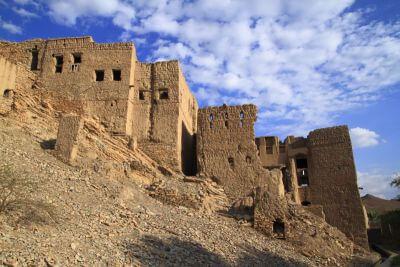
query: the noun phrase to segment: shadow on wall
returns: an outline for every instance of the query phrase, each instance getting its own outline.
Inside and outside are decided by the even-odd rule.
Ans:
[[[139,262],[145,266],[233,266],[219,255],[206,249],[200,244],[194,241],[183,241],[173,237],[163,240],[155,236],[147,235],[139,242],[125,244],[125,249],[128,261],[135,262]],[[239,256],[235,266],[308,266],[303,263],[293,260],[284,259],[277,255],[268,252],[262,251],[250,246],[239,247],[242,252]]]
[[[195,134],[191,135],[187,129],[183,121],[182,122],[182,127],[181,148],[181,160],[182,164],[181,168],[183,173],[188,176],[192,176],[196,175],[197,171],[196,154],[196,138]]]

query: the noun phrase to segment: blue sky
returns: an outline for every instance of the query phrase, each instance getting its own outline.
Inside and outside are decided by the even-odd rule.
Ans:
[[[350,126],[360,186],[364,187],[362,194],[369,193],[391,199],[400,192],[390,187],[389,183],[393,174],[400,171],[400,59],[400,0],[304,0],[300,1],[284,0],[217,0],[170,0],[0,0],[0,39],[21,41],[26,39],[92,35],[96,42],[131,41],[135,43],[139,60],[144,61],[179,59],[187,79],[201,106],[211,105],[253,103],[258,105],[259,111],[256,129],[257,135],[277,135],[283,138],[288,135],[305,135],[312,129],[342,124]]]

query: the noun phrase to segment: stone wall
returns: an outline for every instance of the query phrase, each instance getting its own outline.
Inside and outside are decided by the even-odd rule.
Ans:
[[[60,120],[55,148],[57,155],[60,159],[66,163],[73,164],[75,159],[77,155],[78,150],[79,134],[83,126],[83,120],[79,116],[75,116],[67,115],[68,116],[63,116]]]
[[[156,160],[188,175],[195,175],[196,171],[195,150],[195,135],[197,127],[197,103],[185,80],[178,61],[173,61],[150,63],[142,63],[137,61],[135,49],[132,43],[121,43],[101,44],[95,43],[91,37],[77,37],[44,40],[40,39],[25,41],[20,43],[0,42],[0,56],[31,68],[32,72],[38,74],[31,85],[38,88],[45,88],[49,97],[53,99],[54,109],[62,113],[93,117],[101,122],[106,129],[112,134],[131,136],[138,141],[144,151]]]
[[[0,114],[7,114],[10,110],[14,95],[15,90],[15,86],[17,71],[17,65],[12,63],[4,58],[0,56]]]
[[[130,102],[129,99],[130,84],[132,71],[130,69],[135,67],[136,55],[133,43],[95,44],[91,38],[65,38],[64,39],[47,40],[45,50],[41,59],[40,82],[51,92],[61,95],[69,100],[75,101],[82,104],[86,114],[94,115],[98,117],[110,132],[115,133],[130,134],[131,123],[127,122]]]
[[[139,141],[139,147],[160,163],[171,167],[177,171],[181,171],[188,175],[195,175],[195,153],[194,153],[197,110],[198,108],[197,103],[188,86],[184,78],[178,61],[165,61],[167,62],[145,63],[137,62],[136,67],[133,106],[134,118],[132,122],[132,135],[137,137]]]
[[[310,153],[309,171],[310,173],[310,200],[311,204],[322,205],[328,223],[338,228],[357,244],[366,247],[368,246],[366,228],[363,209],[358,189],[356,171],[353,156],[351,141],[347,126],[340,126],[338,127],[326,128],[313,131],[308,135],[308,145]]]
[[[209,107],[198,110],[197,154],[198,170],[200,174],[212,177],[222,185],[230,198],[237,198],[246,195],[257,185],[265,183],[269,178],[266,171],[262,168],[260,160],[257,154],[257,150],[254,137],[254,125],[256,118],[257,108],[253,105],[244,105],[240,106]]]
[[[134,94],[132,102],[133,102],[133,111],[134,117],[132,121],[132,136],[137,138],[138,142],[147,141],[150,137],[150,129],[151,125],[150,120],[151,106],[153,97],[152,92],[152,64],[146,63],[136,62],[135,72],[134,77],[134,89],[133,87]]]

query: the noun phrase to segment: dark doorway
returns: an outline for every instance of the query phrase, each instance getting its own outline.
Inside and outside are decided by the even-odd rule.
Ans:
[[[296,159],[296,170],[298,181],[298,185],[301,186],[308,186],[309,184],[308,169],[308,165],[307,158],[300,157]]]
[[[278,218],[273,222],[273,232],[275,236],[275,237],[283,239],[285,238],[285,225],[282,219]]]
[[[191,135],[187,129],[183,121],[182,120],[181,151],[181,164],[182,172],[187,176],[192,176],[196,175],[197,171],[196,154],[196,136],[195,134]]]
[[[39,51],[37,49],[33,49],[32,52],[31,71],[32,70],[38,70],[39,55]]]

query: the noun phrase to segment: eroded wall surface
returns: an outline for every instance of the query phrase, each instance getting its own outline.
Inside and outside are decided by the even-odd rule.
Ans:
[[[136,55],[134,47],[132,43],[123,43],[101,44],[94,43],[90,37],[84,37],[80,38],[51,39],[46,41],[46,46],[41,61],[40,80],[50,92],[56,93],[71,101],[75,101],[76,105],[82,105],[86,114],[96,115],[110,132],[117,133],[129,134],[130,125],[127,120],[130,101],[129,96],[131,76],[131,68],[135,68]]]
[[[199,173],[213,178],[222,185],[228,195],[233,198],[237,198],[246,195],[256,186],[268,180],[268,176],[266,172],[262,167],[257,152],[254,136],[254,123],[256,119],[257,108],[253,105],[244,105],[240,106],[233,106],[211,107],[199,109],[198,116],[197,151]]]
[[[7,42],[0,42],[0,55],[12,62],[22,64],[30,68],[32,72],[37,74],[31,85],[36,88],[45,88],[49,96],[54,99],[54,109],[64,113],[85,116],[91,116],[100,122],[111,134],[131,136],[141,144],[142,149],[159,162],[191,176],[196,174],[195,134],[197,129],[197,102],[185,80],[178,61],[171,61],[151,63],[142,63],[137,61],[135,48],[132,43],[113,43],[103,44],[95,43],[91,37],[75,37],[44,40],[40,39],[30,40],[19,43]]]
[[[132,123],[132,135],[138,139],[140,147],[155,160],[187,175],[195,175],[195,134],[197,122],[197,103],[188,86],[184,78],[178,61],[165,61],[167,62],[145,63],[137,62],[135,73],[135,81],[133,103],[133,109],[134,117]]]
[[[55,147],[56,152],[59,158],[66,163],[72,164],[77,156],[78,148],[79,134],[83,126],[83,120],[78,116],[68,115],[61,118],[59,124],[57,139]]]
[[[12,63],[4,58],[5,57],[0,57],[0,114],[4,114],[8,113],[11,109],[11,105],[13,100],[15,87],[16,83],[15,84],[17,72],[17,65]]]
[[[311,132],[308,136],[308,145],[310,153],[310,203],[322,205],[328,223],[338,228],[358,244],[367,247],[368,245],[367,234],[362,205],[357,184],[357,179],[350,137],[347,126],[335,127],[320,129]]]
[[[0,57],[0,93],[2,97],[4,93],[7,89],[13,90],[15,87],[15,80],[17,72],[17,66],[4,58],[5,57]]]

